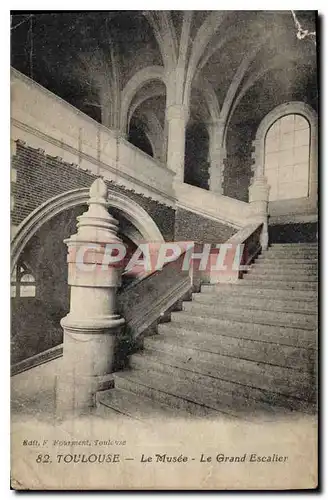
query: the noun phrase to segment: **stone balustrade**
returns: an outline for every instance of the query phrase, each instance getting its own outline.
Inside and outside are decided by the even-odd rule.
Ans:
[[[162,164],[131,144],[122,137],[118,131],[112,130],[100,124],[62,99],[19,72],[11,69],[11,141],[20,140],[25,141],[29,146],[42,149],[49,155],[62,158],[65,162],[74,164],[97,175],[103,177],[138,193],[170,206],[174,205],[173,179],[174,173]]]

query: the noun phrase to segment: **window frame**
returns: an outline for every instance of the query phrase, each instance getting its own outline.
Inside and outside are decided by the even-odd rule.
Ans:
[[[11,275],[11,280],[10,284],[11,288],[15,286],[15,295],[11,296],[12,299],[35,298],[37,291],[37,284],[35,279],[34,274],[31,270],[26,264],[25,262],[19,261],[15,267],[13,272]],[[34,287],[35,292],[34,295],[27,295],[21,294],[21,287]],[[22,281],[22,277],[29,275],[33,276],[33,281]]]
[[[295,114],[300,115],[308,121],[310,128],[310,146],[309,175],[308,196],[301,198],[294,198],[271,201],[269,203],[269,213],[273,214],[278,213],[287,213],[305,211],[312,212],[317,210],[318,171],[318,121],[317,114],[310,106],[303,102],[299,101],[292,101],[276,107],[265,116],[258,127],[255,139],[253,142],[253,157],[254,163],[252,169],[254,179],[259,178],[265,178],[265,141],[267,133],[273,124],[279,119],[287,115]]]
[[[287,114],[280,117],[270,125],[266,132],[264,143],[264,174],[270,186],[269,199],[270,202],[283,201],[289,198],[284,197],[279,197],[279,188],[284,183],[279,173],[280,169],[291,167],[294,167],[301,164],[306,164],[306,177],[303,182],[298,180],[296,183],[303,184],[304,189],[306,186],[306,193],[305,197],[309,197],[310,177],[310,157],[311,135],[311,126],[307,118],[298,113],[290,113],[292,114]],[[277,149],[268,150],[268,138],[274,142],[275,142],[275,137],[268,137],[273,130],[274,127],[286,117],[300,117],[307,125],[301,129],[295,129],[295,126],[289,130],[288,134],[293,133],[294,136],[296,132],[305,130],[307,134],[307,143],[298,147],[307,147],[307,157],[306,161],[298,162],[293,158],[287,165],[281,165],[280,163],[275,167],[268,168],[268,154],[278,154],[280,155],[285,151],[293,152],[297,147],[294,145],[283,148],[281,146]],[[278,191],[278,197],[270,200],[270,197],[272,186],[269,180],[269,171],[275,171]],[[304,194],[303,196],[294,196],[291,199],[295,200],[304,198]],[[281,133],[280,131],[278,142],[281,141]],[[292,179],[289,184],[296,182]]]

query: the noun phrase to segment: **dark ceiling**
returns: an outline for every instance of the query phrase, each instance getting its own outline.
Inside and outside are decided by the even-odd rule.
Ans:
[[[116,64],[119,74],[119,85],[121,90],[136,71],[146,66],[163,65],[160,50],[152,27],[141,11],[73,12],[12,12],[11,25],[11,65],[99,121],[100,117],[98,88],[101,83],[97,76],[104,72],[102,65],[106,63],[108,68]],[[297,96],[303,93],[303,97],[313,105],[316,100],[316,48],[310,41],[297,39],[295,24],[290,11],[231,11],[207,48],[209,56],[201,72],[213,86],[221,107],[230,84],[242,60],[249,51],[260,48],[248,71],[257,72],[271,60],[276,61],[277,73],[268,71],[245,95],[239,106],[244,105],[239,119],[243,119],[250,111],[250,102],[258,102],[253,119],[257,121],[256,113],[261,114],[262,104],[265,109],[270,99],[277,100],[277,95],[292,95],[295,89]],[[189,43],[192,44],[198,30],[209,12],[203,11],[194,11]],[[312,11],[300,11],[297,15],[303,26],[311,31],[316,29],[316,14]],[[183,11],[172,11],[171,16],[176,35],[180,36]],[[197,107],[203,104],[197,92],[193,92],[192,110],[196,117],[204,115]],[[159,112],[163,121],[163,104]]]

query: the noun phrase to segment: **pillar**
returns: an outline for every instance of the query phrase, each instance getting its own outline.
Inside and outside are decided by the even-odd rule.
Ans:
[[[223,179],[224,165],[225,151],[222,144],[224,128],[222,123],[219,119],[218,121],[213,122],[208,125],[209,141],[209,151],[210,173],[210,190],[219,194],[223,194]]]
[[[263,227],[261,235],[261,242],[262,250],[266,250],[268,247],[268,206],[269,194],[270,186],[268,185],[266,177],[262,175],[256,175],[252,183],[249,188],[249,202],[251,206],[251,222],[263,223]]]
[[[58,379],[57,394],[57,409],[60,413],[64,411],[79,411],[95,406],[96,391],[111,387],[111,373],[113,368],[115,351],[118,337],[125,320],[117,314],[116,303],[117,288],[121,281],[121,269],[113,264],[104,265],[103,257],[107,244],[123,245],[122,241],[117,236],[117,221],[108,213],[107,188],[102,179],[97,179],[90,187],[89,209],[78,218],[77,232],[64,242],[68,245],[68,283],[70,287],[70,312],[60,321],[64,331],[62,368]]]
[[[184,182],[184,168],[185,146],[185,134],[188,114],[184,105],[176,104],[167,107],[166,111],[167,131],[168,140],[167,141],[167,167],[175,173],[175,182]]]

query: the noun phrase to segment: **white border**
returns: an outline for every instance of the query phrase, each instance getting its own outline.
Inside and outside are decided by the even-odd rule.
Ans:
[[[10,204],[10,181],[9,177],[10,141],[9,119],[10,111],[9,107],[10,99],[10,73],[9,10],[27,9],[27,3],[22,0],[16,0],[9,3],[4,0],[1,5],[0,15],[1,57],[2,66],[1,91],[1,150],[2,154],[1,169],[1,224],[1,272],[1,341],[0,352],[2,409],[1,414],[1,438],[0,487],[1,499],[12,497],[14,493],[9,491],[9,432],[10,428],[9,419],[9,327],[10,323],[9,304],[9,270],[10,266],[9,251],[10,232],[9,228]],[[246,2],[231,0],[228,4],[216,1],[196,2],[192,1],[176,2],[169,2],[162,0],[145,1],[137,4],[131,1],[120,0],[120,10],[135,9],[144,10],[169,9],[190,10],[214,10],[227,7],[231,10],[286,10],[286,2],[282,0],[277,0],[269,2],[258,1]],[[69,8],[67,1],[59,0],[49,3],[34,0],[29,2],[28,9],[58,10],[89,10],[90,2],[82,1],[70,3]],[[321,192],[322,214],[323,218],[322,235],[321,261],[323,265],[327,243],[328,201],[323,205],[324,192]],[[318,9],[320,14],[324,15],[328,13],[327,2],[322,0],[313,5],[308,1],[298,1],[293,2],[292,9],[299,10]],[[324,18],[321,27],[322,34],[321,51],[322,68],[321,95],[327,90],[327,77],[323,54],[327,55],[327,37],[324,33]],[[328,131],[324,124],[327,113],[327,99],[322,99],[322,108],[320,112],[323,131],[321,138],[321,146],[328,145]],[[328,356],[328,342],[323,340],[326,334],[325,321],[321,324],[321,361],[323,369]],[[324,172],[326,165],[326,151],[322,146],[321,151],[321,185],[327,186]],[[328,385],[324,383],[324,388],[322,396],[322,417],[327,415]],[[93,9],[108,10],[108,1],[98,1],[92,3]],[[328,467],[326,457],[322,456],[322,478],[327,478]],[[328,310],[327,297],[322,289],[322,311]],[[323,450],[326,451],[327,428],[321,435],[323,439]],[[327,283],[326,266],[321,276],[322,282]],[[94,498],[95,494],[76,495],[85,498]],[[40,494],[30,493],[28,498],[40,498]],[[110,493],[111,497],[121,498],[126,495]],[[220,497],[230,498],[230,494],[220,493]],[[199,493],[198,497],[206,498],[206,494]],[[60,498],[63,493],[51,495]],[[281,492],[272,496],[281,496]],[[304,496],[313,496],[310,492]],[[326,377],[320,382],[326,382]]]

